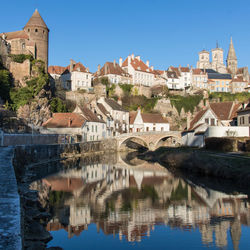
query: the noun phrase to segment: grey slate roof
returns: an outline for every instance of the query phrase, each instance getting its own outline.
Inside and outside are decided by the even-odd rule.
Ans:
[[[120,105],[115,101],[111,99],[105,98],[105,102],[114,110],[126,112],[126,110],[121,107],[123,106]]]
[[[232,79],[231,75],[230,74],[226,74],[214,73],[208,73],[208,79]]]

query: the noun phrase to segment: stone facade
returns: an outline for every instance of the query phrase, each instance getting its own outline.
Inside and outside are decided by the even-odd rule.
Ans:
[[[49,30],[44,21],[37,10],[35,11],[25,26],[23,30],[19,31],[3,33],[0,34],[1,39],[5,41],[8,45],[10,49],[9,54],[20,54],[33,55],[34,59],[42,60],[45,64],[45,70],[47,73],[48,65],[48,50]]]

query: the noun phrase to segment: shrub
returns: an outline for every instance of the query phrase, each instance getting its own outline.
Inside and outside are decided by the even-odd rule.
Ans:
[[[242,92],[233,94],[229,93],[221,92],[214,92],[209,94],[209,99],[218,99],[222,102],[229,101],[233,101],[237,100],[241,102],[248,101],[250,98],[250,93],[246,92]]]
[[[13,54],[9,56],[11,57],[13,62],[22,63],[26,60],[29,59],[27,60],[33,61],[34,59],[32,55],[19,54],[15,55]]]
[[[3,99],[5,101],[9,100],[9,94],[11,86],[11,77],[9,71],[5,70],[0,70],[0,95],[1,99]]]
[[[130,94],[133,87],[133,85],[131,84],[119,84],[119,86],[123,91],[125,95],[126,95]]]
[[[22,87],[24,88],[16,89],[11,89],[10,94],[10,98],[12,102],[12,104],[11,106],[13,110],[17,110],[19,107],[24,105],[28,103],[32,100],[33,96],[32,92],[29,87]]]
[[[226,152],[231,152],[235,150],[237,143],[237,141],[235,139],[231,138],[222,138],[224,137],[219,138],[215,137],[210,137],[212,138],[206,138],[205,141],[205,148],[211,150]]]
[[[186,97],[181,96],[177,95],[172,95],[174,96],[170,96],[171,105],[175,107],[180,115],[180,113],[183,107],[185,112],[186,112],[190,111],[192,114],[195,108],[200,102],[203,98],[203,96],[201,95],[186,96]]]
[[[66,111],[66,106],[62,101],[60,98],[56,97],[54,99],[53,97],[50,103],[50,106],[51,112],[55,113],[62,112],[66,112],[67,110]]]

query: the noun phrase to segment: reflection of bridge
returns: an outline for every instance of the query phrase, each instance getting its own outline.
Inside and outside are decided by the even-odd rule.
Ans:
[[[177,146],[181,145],[181,133],[178,131],[161,131],[163,132],[149,131],[151,132],[146,132],[130,133],[122,134],[116,137],[117,142],[118,150],[122,148],[122,147],[127,145],[125,144],[130,141],[135,141],[143,146],[147,147],[148,149],[153,151],[162,146]]]

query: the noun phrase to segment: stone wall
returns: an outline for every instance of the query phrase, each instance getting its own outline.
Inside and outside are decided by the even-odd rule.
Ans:
[[[30,77],[31,71],[31,65],[30,60],[26,59],[23,63],[12,62],[10,63],[10,67],[9,69],[12,74],[12,75],[16,82],[19,82],[21,87],[22,87],[26,86],[25,82],[25,78],[26,78]]]
[[[89,103],[95,99],[96,97],[94,93],[82,93],[75,91],[67,91],[66,94],[66,100],[69,100],[75,102],[76,104]]]

